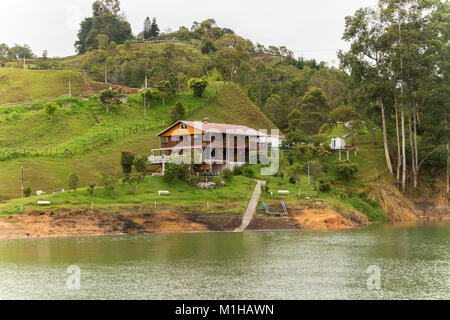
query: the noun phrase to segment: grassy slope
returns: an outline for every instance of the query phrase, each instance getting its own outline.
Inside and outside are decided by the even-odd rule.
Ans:
[[[88,89],[88,85],[79,73],[66,70],[50,70],[36,71],[8,68],[0,68],[0,104],[5,103],[26,101],[31,96],[34,100],[49,97],[57,97],[68,94],[69,88],[69,79],[71,79],[72,90],[72,94],[76,95]]]
[[[67,176],[73,172],[77,172],[83,185],[100,182],[101,172],[120,175],[120,151],[129,150],[142,154],[148,155],[151,149],[159,146],[159,141],[155,135],[169,123],[169,114],[176,101],[168,102],[165,106],[154,100],[148,114],[147,127],[151,125],[152,130],[122,137],[112,143],[101,146],[97,149],[68,158],[63,156],[53,157],[29,157],[0,162],[0,194],[4,199],[20,195],[20,166],[24,165],[25,179],[25,186],[30,186],[34,191],[39,190],[51,191],[58,188],[67,188]],[[142,104],[136,96],[131,96],[128,104],[114,108],[108,115],[98,103],[80,101],[69,108],[58,110],[52,123],[44,111],[23,112],[15,119],[3,122],[0,127],[0,153],[5,149],[13,149],[20,150],[24,148],[57,148],[61,150],[66,147],[72,148],[77,147],[79,154],[83,148],[83,144],[94,141],[98,137],[110,136],[115,137],[115,130],[125,127],[133,127],[144,124]],[[211,83],[202,99],[194,99],[190,93],[182,93],[177,96],[177,100],[182,102],[189,113],[186,120],[200,120],[207,116],[211,121],[245,125],[258,129],[275,127],[243,93],[233,83]],[[95,123],[94,114],[98,117],[100,124]]]

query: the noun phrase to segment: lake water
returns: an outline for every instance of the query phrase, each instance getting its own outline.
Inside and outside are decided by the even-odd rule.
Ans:
[[[0,299],[450,299],[450,222],[441,222],[418,225],[375,225],[362,229],[346,231],[301,231],[152,235],[14,240],[0,241]],[[66,281],[72,275],[66,272],[71,264],[80,268],[80,289],[68,288]],[[380,284],[380,289],[368,290],[367,279],[372,276],[370,284]],[[380,282],[376,282],[378,269],[380,273]]]

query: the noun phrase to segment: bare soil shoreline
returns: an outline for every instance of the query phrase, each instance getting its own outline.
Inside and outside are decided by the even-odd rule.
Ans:
[[[187,214],[170,211],[156,211],[143,207],[134,207],[121,210],[113,213],[100,210],[91,211],[84,209],[65,209],[38,211],[31,211],[21,215],[7,216],[0,218],[0,239],[46,238],[53,237],[82,236],[118,235],[133,234],[174,233],[231,232],[241,224],[241,215],[222,213],[195,213]],[[359,227],[356,223],[350,221],[330,209],[305,209],[303,210],[292,210],[289,217],[272,217],[257,215],[252,221],[246,231],[265,231],[310,229],[319,230],[339,230]]]

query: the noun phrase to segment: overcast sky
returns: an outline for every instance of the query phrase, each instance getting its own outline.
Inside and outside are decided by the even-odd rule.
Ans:
[[[211,0],[161,0],[155,1],[121,0],[122,9],[132,26],[134,35],[141,31],[146,16],[156,17],[162,31],[168,29],[177,30],[179,26],[191,26],[193,21],[200,21],[213,17],[219,26],[230,28],[243,37],[266,45],[287,46],[297,56],[322,60],[334,65],[336,64],[336,50],[347,48],[347,44],[341,39],[344,28],[344,17],[353,14],[358,8],[375,5],[378,0],[229,0],[225,1]],[[34,53],[40,56],[45,48],[50,56],[65,56],[75,54],[74,45],[79,24],[84,17],[91,16],[91,5],[94,0],[0,0],[0,43],[6,43],[11,47],[14,43],[30,45]]]

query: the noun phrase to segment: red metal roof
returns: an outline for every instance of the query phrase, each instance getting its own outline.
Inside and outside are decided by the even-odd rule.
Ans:
[[[199,122],[187,121],[179,121],[157,135],[160,136],[173,127],[179,123],[183,123],[198,130],[205,132],[220,133],[226,134],[228,133],[237,135],[254,136],[267,136],[267,134],[263,134],[256,130],[248,127],[247,126],[226,124],[221,124],[205,122],[197,121]]]

